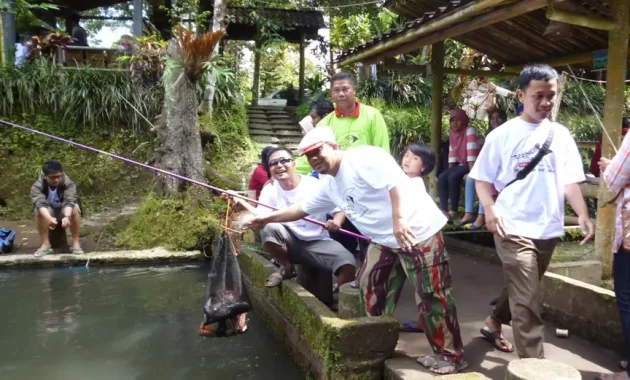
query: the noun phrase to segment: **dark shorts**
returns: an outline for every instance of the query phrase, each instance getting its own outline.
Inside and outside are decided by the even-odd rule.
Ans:
[[[263,228],[260,233],[263,244],[268,242],[287,247],[290,262],[294,264],[303,264],[331,271],[335,274],[342,265],[351,265],[355,268],[356,262],[354,256],[339,243],[334,240],[323,240],[305,241],[297,238],[288,228],[281,224],[277,223],[270,223]]]

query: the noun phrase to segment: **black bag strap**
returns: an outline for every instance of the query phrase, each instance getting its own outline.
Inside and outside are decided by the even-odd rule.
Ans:
[[[523,179],[527,177],[540,162],[544,156],[553,152],[549,149],[554,137],[554,131],[552,126],[549,131],[547,138],[543,145],[531,161],[523,168],[517,173],[516,178],[509,182],[504,188],[506,188],[515,182]]]

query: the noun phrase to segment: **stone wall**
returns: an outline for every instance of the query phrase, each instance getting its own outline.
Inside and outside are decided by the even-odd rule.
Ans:
[[[579,336],[607,348],[623,352],[624,340],[619,319],[619,314],[616,303],[614,292],[580,281],[556,274],[547,272],[543,280],[543,317],[547,320],[553,321],[559,328],[568,329],[570,334]]]
[[[263,284],[267,278],[276,268],[269,261],[250,249],[244,248],[238,257],[248,294],[258,316],[261,316],[275,336],[286,344],[295,360],[313,377],[324,380],[359,380],[382,379],[384,360],[393,355],[398,339],[398,323],[391,317],[381,317],[341,319],[295,281],[284,281],[280,286],[273,288],[265,288]]]

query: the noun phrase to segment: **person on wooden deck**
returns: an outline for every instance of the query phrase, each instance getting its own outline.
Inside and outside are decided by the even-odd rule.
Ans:
[[[31,188],[31,198],[34,209],[36,223],[41,241],[41,245],[34,255],[40,257],[53,252],[49,238],[49,229],[55,229],[59,223],[65,229],[70,227],[72,239],[72,244],[70,250],[72,254],[82,254],[79,238],[81,211],[75,183],[63,172],[62,165],[56,161],[46,161],[41,169],[43,173],[33,184]]]
[[[339,208],[361,233],[372,240],[360,273],[361,315],[366,316],[392,315],[406,279],[412,284],[417,294],[418,309],[422,327],[434,352],[417,360],[431,372],[439,374],[453,374],[468,366],[462,359],[463,347],[454,299],[451,294],[452,281],[448,255],[445,249],[441,231],[447,221],[428,193],[418,193],[412,182],[390,154],[380,147],[362,146],[343,151],[339,150],[334,133],[330,128],[320,126],[307,134],[298,146],[298,152],[307,157],[311,166],[320,173],[321,186],[318,193],[292,206],[252,219],[249,225],[258,226],[299,220],[309,215],[319,214],[335,207]]]
[[[529,65],[520,74],[518,95],[524,107],[522,114],[490,132],[469,176],[475,180],[477,193],[485,211],[488,230],[493,233],[498,256],[502,261],[506,287],[499,298],[491,316],[487,317],[481,333],[500,351],[511,352],[515,349],[503,336],[501,329],[503,324],[512,324],[517,354],[521,358],[544,358],[543,341],[544,324],[540,314],[540,282],[548,266],[555,247],[564,232],[564,205],[566,199],[578,216],[579,224],[585,235],[582,245],[593,236],[593,227],[579,184],[585,180],[581,158],[576,143],[567,128],[548,119],[555,102],[558,88],[558,73],[548,65]],[[499,193],[495,202],[492,192],[493,183]]]
[[[331,239],[328,230],[318,225],[302,220],[297,220],[284,223],[271,223],[264,226],[260,232],[261,240],[266,251],[271,254],[281,266],[279,272],[271,274],[265,285],[269,287],[276,287],[284,280],[293,278],[297,276],[293,264],[302,264],[330,271],[337,276],[337,286],[355,280],[356,262],[354,256],[339,243]],[[296,174],[294,157],[290,150],[279,146],[268,153],[267,164],[273,180],[263,187],[259,199],[260,203],[276,208],[288,207],[303,202],[318,193],[321,183],[318,179],[310,176]],[[240,204],[255,215],[264,215],[269,213],[273,210],[259,204],[256,208],[241,199],[234,197],[234,202]],[[330,208],[314,215],[314,219],[326,224],[326,213],[332,213],[336,218],[339,212],[335,212],[334,207]],[[329,229],[340,225],[335,219],[328,223]]]

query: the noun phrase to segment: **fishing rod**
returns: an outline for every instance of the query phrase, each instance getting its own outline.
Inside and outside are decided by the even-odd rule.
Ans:
[[[277,208],[264,204],[258,201],[233,192],[222,189],[184,176],[175,173],[138,162],[122,156],[107,152],[79,143],[50,134],[0,119],[0,124],[19,129],[24,131],[41,135],[50,139],[56,140],[90,151],[105,155],[118,160],[144,168],[149,170],[167,175],[214,191],[232,197],[239,198],[270,209],[278,211]],[[370,241],[370,239],[362,235],[343,229],[339,229],[338,232],[363,240]],[[303,219],[325,228],[326,224],[308,217]]]

